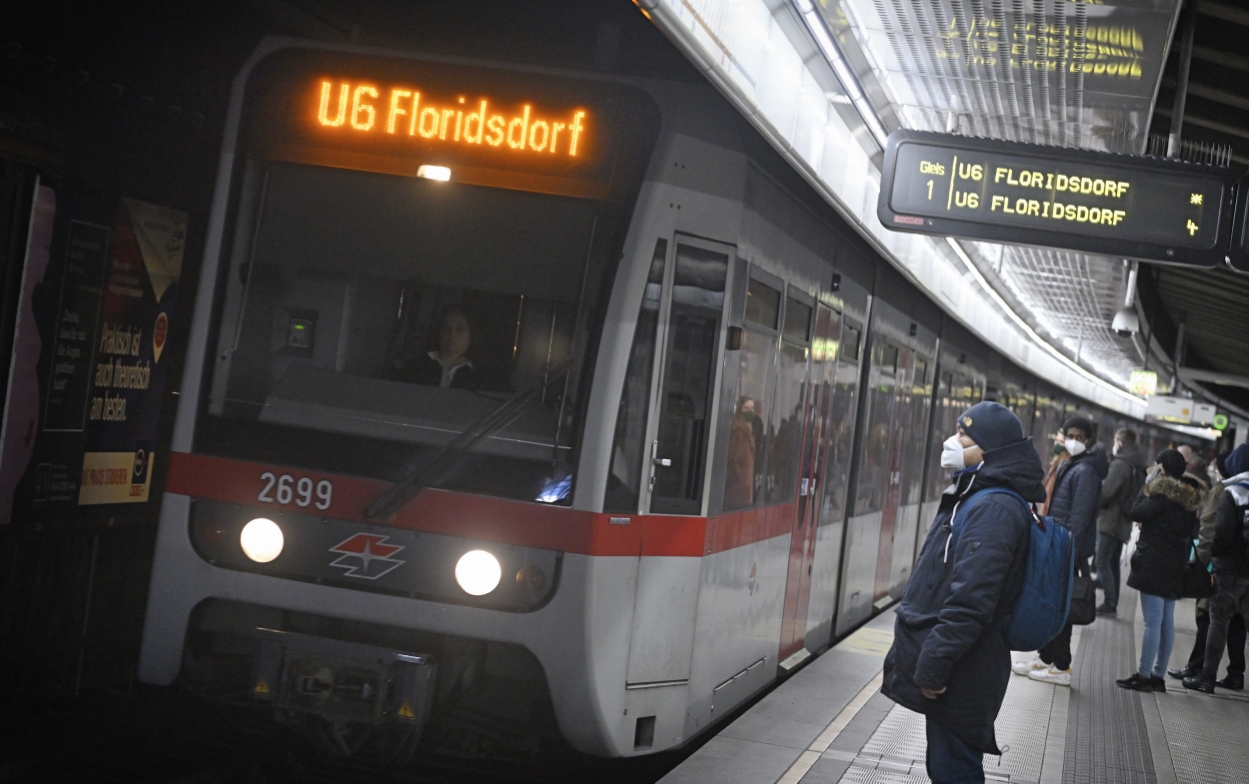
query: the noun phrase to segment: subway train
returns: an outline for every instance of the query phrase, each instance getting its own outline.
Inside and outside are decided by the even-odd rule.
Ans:
[[[473,753],[533,753],[551,742],[610,758],[680,747],[898,598],[948,476],[939,466],[940,445],[963,408],[988,397],[1014,410],[1046,463],[1060,422],[1077,409],[1097,422],[1103,438],[1123,421],[1010,364],[890,267],[710,85],[615,77],[284,39],[266,39],[234,82],[173,436],[143,637],[139,679],[266,707],[347,754],[381,738],[408,755],[419,739]],[[1140,423],[1156,447],[1169,433]]]

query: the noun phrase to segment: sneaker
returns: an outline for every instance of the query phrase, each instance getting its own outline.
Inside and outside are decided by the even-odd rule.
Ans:
[[[1116,680],[1116,684],[1121,688],[1137,691],[1146,692],[1152,692],[1151,679],[1138,673],[1133,673],[1130,677]]]
[[[1216,685],[1234,691],[1240,691],[1244,689],[1244,677],[1241,675],[1228,674],[1224,679],[1216,682]]]
[[[1117,616],[1117,608],[1104,603],[1095,608],[1096,615],[1106,617],[1113,617]]]
[[[1215,683],[1213,679],[1206,679],[1202,675],[1198,674],[1193,676],[1185,677],[1182,681],[1183,686],[1190,691],[1198,691],[1209,694],[1215,694]]]
[[[1189,667],[1185,667],[1183,668],[1168,670],[1167,674],[1173,678],[1182,680],[1182,679],[1200,674],[1200,669],[1196,669]]]
[[[1164,693],[1167,691],[1166,683],[1164,678],[1155,676],[1150,676],[1149,683],[1153,692]]]
[[[1026,676],[1035,671],[1046,669],[1049,665],[1044,662],[1038,657],[1034,657],[1031,661],[1016,661],[1012,663],[1012,673],[1019,675]]]
[[[1042,669],[1029,672],[1027,676],[1031,679],[1042,682],[1056,685],[1069,687],[1071,684],[1072,670],[1069,668],[1065,670],[1056,669],[1052,664]]]

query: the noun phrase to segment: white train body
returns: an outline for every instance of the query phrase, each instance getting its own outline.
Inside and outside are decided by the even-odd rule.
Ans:
[[[899,595],[943,480],[931,455],[958,408],[982,397],[992,354],[894,273],[800,181],[714,90],[702,85],[624,82],[275,39],[265,44],[236,82],[182,388],[145,627],[140,676],[147,683],[231,681],[230,665],[255,692],[254,629],[271,629],[435,657],[433,711],[487,713],[523,735],[533,703],[549,701],[558,730],[576,750],[625,757],[679,746]],[[467,107],[487,100],[526,120],[518,135],[536,157],[538,116],[565,117],[564,143],[577,109],[586,145],[608,121],[637,124],[613,136],[615,157],[590,172],[518,170],[504,158],[463,160],[432,136],[405,160],[393,147],[317,150],[315,136],[288,138],[264,114],[282,114],[284,85],[302,85],[289,103],[332,134],[372,115],[377,140],[387,117],[416,141],[437,122],[449,139],[477,128],[444,111],[463,72]],[[446,302],[469,303],[486,332],[516,323],[509,378],[487,393],[403,384],[412,325]],[[561,249],[561,237],[585,230],[545,226],[541,203],[505,201],[532,192],[591,227],[577,282],[556,262],[502,254],[471,258],[474,238],[456,234],[452,261],[412,261],[426,271],[405,279],[398,243],[433,258],[420,243],[446,225],[472,226],[456,212],[404,235],[394,200],[411,191],[423,199],[476,199],[470,212],[496,224],[533,213],[515,226],[481,225],[480,248],[506,233],[512,243]],[[527,379],[554,372],[560,350],[573,370],[528,413],[444,460],[448,468],[392,514],[369,519],[367,505]],[[502,562],[503,581],[491,594],[471,597],[452,578],[460,553],[483,548]],[[286,547],[271,563],[251,562],[238,547],[239,527],[257,516],[276,520]],[[1019,370],[1015,409],[1051,432],[1064,407]],[[435,428],[404,407],[438,408],[437,393],[465,399],[464,411]],[[527,307],[550,321],[541,365],[524,365],[538,328]],[[504,682],[520,707],[492,711],[465,695],[498,694]],[[424,99],[437,115],[390,111],[436,77]],[[426,163],[449,167],[449,184],[411,176]],[[386,194],[356,215],[348,199],[365,192]],[[762,428],[738,414],[745,398],[753,400]],[[509,79],[533,96],[523,110]],[[345,261],[338,241],[364,249]],[[549,472],[526,486],[530,464]],[[317,84],[328,86],[314,121]]]

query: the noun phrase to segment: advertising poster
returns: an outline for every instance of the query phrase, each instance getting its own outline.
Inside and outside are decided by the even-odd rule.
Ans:
[[[37,368],[41,351],[41,342],[33,305],[35,287],[42,282],[49,264],[57,196],[51,188],[36,185],[21,284],[21,290],[5,398],[3,423],[0,427],[0,524],[9,522],[9,512],[13,507],[14,493],[31,460],[39,427],[40,395]]]
[[[98,221],[102,210],[75,210],[95,220],[57,216],[47,273],[41,275],[28,263],[26,274],[43,280],[28,292],[39,345],[30,349],[39,359],[13,376],[12,384],[30,386],[31,377],[37,379],[39,398],[33,450],[8,504],[1,508],[6,522],[58,521],[112,513],[125,504],[143,504],[151,498],[151,471],[159,456],[155,454],[168,358],[164,350],[177,299],[187,224],[186,213],[130,199],[121,199],[111,221]],[[2,474],[7,480],[11,465],[6,451]]]

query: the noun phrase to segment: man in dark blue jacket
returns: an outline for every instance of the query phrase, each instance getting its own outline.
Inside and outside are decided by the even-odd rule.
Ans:
[[[997,493],[981,498],[963,514],[959,511],[957,537],[952,527],[959,505],[978,489],[996,486],[1010,488],[1035,504],[1045,500],[1044,472],[1030,438],[1024,438],[1018,418],[998,403],[982,402],[960,415],[958,433],[944,444],[942,466],[957,469],[952,486],[946,491],[898,610],[894,643],[885,661],[882,693],[901,705],[927,716],[927,773],[934,784],[984,782],[982,754],[999,754],[993,727],[1010,679],[1011,658],[1005,635],[1005,622],[1022,590],[1030,539],[1031,513],[1023,503],[1008,494]]]
[[[1089,561],[1095,555],[1098,516],[1102,483],[1109,471],[1109,465],[1101,446],[1093,444],[1093,425],[1085,417],[1075,416],[1063,423],[1064,447],[1073,457],[1058,470],[1048,514],[1063,523],[1072,534],[1077,573],[1089,574]],[[1063,686],[1071,686],[1071,647],[1072,625],[1069,621],[1059,635],[1040,649],[1033,663],[1016,670],[1032,679]]]

